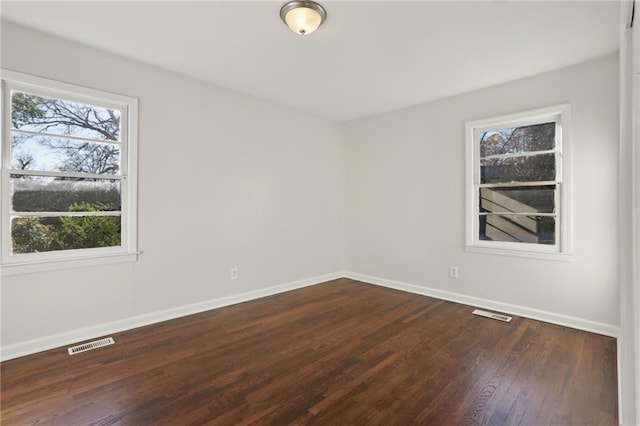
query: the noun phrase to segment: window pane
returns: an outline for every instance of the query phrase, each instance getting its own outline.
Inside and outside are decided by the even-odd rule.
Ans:
[[[540,181],[554,181],[556,177],[556,163],[555,154],[542,154],[522,157],[500,158],[481,160],[481,183],[535,182]]]
[[[13,212],[58,212],[81,211],[121,211],[121,182],[117,180],[62,179],[56,178],[37,176],[11,175]]]
[[[555,213],[555,194],[556,188],[554,184],[548,186],[544,186],[493,188],[480,188],[479,198],[480,200],[480,212],[499,212],[503,213],[507,212],[522,213]]]
[[[11,226],[12,250],[13,254],[32,253],[74,249],[121,246],[121,220],[119,216],[84,216],[82,217],[12,217]]]
[[[12,168],[26,170],[69,172],[101,174],[117,174],[120,170],[120,145],[113,143],[94,143],[55,137],[24,134],[14,132],[12,136]]]
[[[13,92],[11,97],[12,107],[12,124],[14,129],[34,132],[55,134],[63,136],[71,135],[85,138],[112,141],[120,141],[120,111],[65,100],[19,92]]]
[[[488,214],[490,215],[479,215],[479,239],[506,242],[518,242],[536,244],[555,244],[555,217],[543,216],[501,215]]]
[[[551,150],[555,149],[555,122],[518,127],[508,128],[485,132],[480,135],[480,156],[483,157],[494,155],[521,153]]]

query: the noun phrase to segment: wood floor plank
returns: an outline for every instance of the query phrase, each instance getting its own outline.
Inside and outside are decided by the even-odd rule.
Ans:
[[[115,334],[116,344],[69,357],[64,347],[0,363],[0,420],[3,425],[273,425],[410,425],[616,425],[617,418],[616,341],[611,338],[518,317],[509,324],[474,316],[471,307],[343,279]]]

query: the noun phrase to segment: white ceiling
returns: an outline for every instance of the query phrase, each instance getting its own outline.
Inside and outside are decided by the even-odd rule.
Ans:
[[[284,1],[148,1],[20,2],[2,1],[1,14],[3,19],[163,68],[337,120],[344,121],[423,103],[582,62],[617,51],[619,42],[619,1],[613,1],[468,1],[321,1],[327,10],[327,21],[314,34],[302,37],[288,30],[280,20],[279,10]]]

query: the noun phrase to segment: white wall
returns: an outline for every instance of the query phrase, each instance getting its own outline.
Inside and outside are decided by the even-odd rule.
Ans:
[[[7,23],[2,23],[2,68],[139,98],[139,247],[143,252],[138,262],[2,278],[2,347],[86,327],[337,272],[342,269],[344,176],[341,125],[324,119],[41,34]],[[231,282],[228,271],[236,265],[240,270],[240,280]]]
[[[351,122],[345,128],[346,198],[346,271],[378,279],[394,280],[401,283],[519,306],[554,314],[556,318],[567,316],[584,325],[595,321],[595,328],[616,331],[618,324],[618,120],[618,56],[614,55],[584,64],[439,101]],[[574,260],[570,263],[464,252],[465,171],[464,122],[532,109],[570,102],[572,116]],[[459,266],[459,279],[448,278],[449,265]]]
[[[139,197],[139,245],[144,254],[134,263],[7,277],[2,280],[2,346],[12,346],[83,328],[343,271],[530,308],[616,328],[618,324],[618,171],[618,56],[614,56],[523,80],[342,125],[327,120],[8,24],[2,23],[2,64],[4,68],[140,98]],[[574,183],[574,260],[570,263],[482,255],[464,252],[464,122],[566,102],[572,103],[572,140]],[[228,269],[238,265],[242,279],[231,282]],[[448,277],[449,264],[461,268],[457,281]]]

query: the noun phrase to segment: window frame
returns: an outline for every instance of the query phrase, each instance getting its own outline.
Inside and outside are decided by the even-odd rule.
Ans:
[[[568,103],[506,115],[465,122],[466,168],[466,219],[465,250],[469,252],[542,259],[568,261],[572,260],[571,228],[572,224],[570,188],[571,181],[570,168],[570,105]],[[486,131],[547,123],[552,121],[556,123],[556,146],[554,150],[556,157],[556,178],[554,182],[557,188],[555,196],[556,220],[555,244],[551,245],[519,242],[509,242],[481,240],[479,235],[480,219],[480,202],[479,198],[480,180],[480,133]]]
[[[138,100],[134,98],[43,78],[0,68],[0,118],[2,122],[0,160],[2,170],[1,181],[2,195],[0,199],[1,258],[0,269],[1,276],[7,276],[61,269],[133,261],[137,261],[137,140]],[[121,207],[120,211],[121,229],[121,246],[63,250],[36,253],[11,254],[11,218],[12,212],[11,175],[16,172],[11,163],[11,144],[12,136],[11,113],[11,91],[19,91],[118,110],[121,114],[120,153],[120,171],[116,177],[120,182]],[[109,174],[100,178],[113,179]]]

